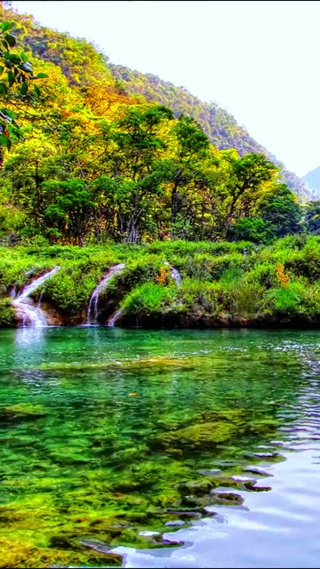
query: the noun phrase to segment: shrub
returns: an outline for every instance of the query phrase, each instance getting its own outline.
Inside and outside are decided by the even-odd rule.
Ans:
[[[280,286],[271,290],[268,294],[269,305],[271,308],[272,312],[284,313],[292,316],[298,312],[298,307],[300,302],[304,295],[304,287],[301,283],[292,281],[287,284],[287,287]]]
[[[148,317],[157,314],[162,314],[166,313],[173,308],[176,298],[174,293],[174,289],[150,282],[148,282],[134,288],[124,299],[121,305],[125,314],[132,316]]]
[[[264,308],[264,303],[265,291],[263,287],[257,284],[252,283],[248,282],[245,282],[240,284],[242,286],[237,286],[233,289],[232,293],[232,298],[234,303],[235,313],[237,316],[251,319],[256,317],[259,312]]]
[[[0,298],[0,327],[4,328],[11,327],[15,327],[15,311],[11,304],[11,299],[9,298]]]

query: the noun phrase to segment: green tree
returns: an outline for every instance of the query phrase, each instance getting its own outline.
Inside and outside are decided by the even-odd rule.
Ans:
[[[294,195],[285,184],[277,184],[272,192],[267,193],[260,202],[258,213],[268,227],[269,234],[279,238],[289,234],[293,234],[301,232],[302,209]]]
[[[36,99],[41,94],[38,85],[33,85],[33,90],[30,90],[30,85],[33,80],[46,77],[48,76],[43,73],[39,73],[36,77],[33,73],[32,65],[23,51],[18,52],[12,50],[16,45],[16,38],[12,31],[14,23],[10,21],[3,21],[0,26],[0,41],[1,45],[0,54],[0,101],[2,105],[0,109],[0,157],[1,165],[3,162],[3,147],[10,149],[13,139],[17,139],[21,138],[21,130],[15,120],[16,116],[14,112],[9,107],[13,105],[17,107]]]
[[[306,209],[305,216],[306,228],[308,232],[316,235],[320,235],[320,200],[307,204]]]
[[[170,192],[171,226],[170,230],[171,238],[181,237],[186,238],[190,235],[190,229],[197,221],[200,214],[203,223],[206,210],[205,204],[207,195],[206,190],[211,187],[212,181],[211,171],[207,169],[208,164],[217,165],[210,151],[210,142],[200,126],[195,120],[182,114],[177,123],[172,127],[171,133],[174,137],[176,142],[175,152],[172,158],[163,162],[162,167],[164,174],[164,178],[169,186]]]
[[[277,170],[274,164],[267,159],[264,155],[254,154],[250,153],[240,158],[235,158],[232,156],[228,159],[230,167],[226,184],[226,218],[224,231],[226,239],[232,235],[232,227],[238,209],[238,218],[242,208],[245,210],[250,208],[250,204],[256,200],[264,182],[271,181],[274,177]]]
[[[111,137],[115,145],[114,151],[109,153],[111,176],[117,183],[118,218],[121,217],[120,224],[124,229],[124,241],[134,243],[139,240],[139,230],[151,207],[161,190],[161,183],[163,179],[163,172],[157,168],[161,157],[161,152],[165,149],[166,145],[159,133],[160,124],[174,118],[170,110],[162,106],[147,108],[129,108],[124,117],[116,125]]]
[[[71,179],[64,182],[57,181],[43,182],[43,189],[46,193],[55,195],[51,203],[44,210],[44,220],[46,227],[50,234],[58,237],[63,236],[78,240],[82,246],[84,243],[83,239],[89,221],[92,216],[94,205],[89,191],[87,190],[83,181],[79,179]]]
[[[270,238],[270,234],[268,230],[268,226],[261,217],[255,217],[245,218],[245,217],[237,220],[237,222],[233,225],[232,230],[232,240],[239,241],[251,241],[255,243],[262,243],[266,241]]]

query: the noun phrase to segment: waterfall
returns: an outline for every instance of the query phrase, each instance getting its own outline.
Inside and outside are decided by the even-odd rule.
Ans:
[[[56,273],[61,268],[57,266],[50,271],[31,282],[29,285],[25,286],[21,293],[12,301],[12,305],[16,308],[17,314],[21,316],[22,324],[23,327],[29,326],[38,327],[42,327],[47,325],[45,316],[40,307],[40,299],[36,306],[30,297],[33,292]]]
[[[171,276],[175,281],[178,288],[180,287],[181,281],[181,276],[178,270],[172,267],[168,262],[164,262],[164,265],[170,266]]]
[[[123,264],[118,264],[111,267],[95,289],[94,290],[90,298],[87,313],[87,325],[93,324],[97,324],[98,312],[98,304],[99,296],[101,292],[105,287],[110,279],[116,274],[124,269],[125,265]]]
[[[114,327],[116,321],[119,319],[123,312],[123,310],[124,309],[120,308],[108,319],[107,326],[110,327]]]

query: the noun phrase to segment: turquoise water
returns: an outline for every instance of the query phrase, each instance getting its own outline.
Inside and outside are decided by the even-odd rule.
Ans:
[[[36,560],[40,568],[51,565],[105,567],[117,562],[127,567],[318,567],[320,559],[318,532],[320,441],[320,394],[318,385],[320,364],[320,331],[264,331],[242,330],[192,331],[153,331],[112,329],[97,327],[74,328],[30,328],[0,331],[0,525],[0,567],[33,567]],[[112,558],[108,550],[121,556]]]

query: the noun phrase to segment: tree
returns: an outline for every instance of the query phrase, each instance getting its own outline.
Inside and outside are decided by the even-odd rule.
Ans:
[[[251,241],[255,243],[262,243],[268,240],[270,236],[268,230],[267,225],[261,217],[257,217],[245,218],[239,218],[232,228],[232,239],[236,241]]]
[[[230,165],[228,179],[226,183],[226,206],[225,237],[228,238],[232,235],[232,227],[239,204],[245,206],[250,206],[250,202],[255,201],[264,183],[272,180],[277,172],[276,166],[263,155],[250,153],[240,158],[236,158],[232,156],[228,159]]]
[[[90,193],[86,190],[84,182],[78,179],[71,179],[65,182],[43,182],[43,191],[55,195],[52,200],[52,203],[47,206],[44,211],[44,219],[47,227],[50,227],[55,236],[59,236],[64,235],[78,240],[81,245],[83,245],[83,237],[94,206]]]
[[[307,204],[306,208],[305,217],[306,227],[307,231],[316,235],[320,235],[320,200]]]
[[[294,195],[285,184],[277,184],[272,192],[267,193],[260,202],[258,212],[262,219],[268,226],[270,235],[272,235],[279,238],[289,234],[299,233],[301,229],[302,209]]]
[[[37,76],[33,75],[33,70],[32,65],[23,51],[19,53],[12,51],[16,44],[16,38],[12,32],[13,22],[5,21],[0,25],[0,40],[1,44],[0,55],[0,100],[5,106],[0,108],[0,141],[1,163],[3,162],[2,147],[10,149],[13,139],[21,138],[21,132],[19,127],[15,120],[16,116],[14,112],[7,107],[9,102],[18,107],[22,104],[36,99],[41,94],[38,86],[34,85],[32,91],[30,91],[30,83],[36,79],[47,77],[45,73],[39,73]]]
[[[170,132],[175,141],[175,151],[172,157],[168,160],[163,161],[161,167],[164,173],[164,178],[170,188],[171,230],[171,239],[181,236],[186,237],[186,227],[191,225],[198,217],[200,208],[202,220],[205,212],[205,194],[212,181],[212,177],[206,168],[209,162],[211,166],[217,163],[210,151],[210,142],[200,126],[195,120],[182,114]]]
[[[119,205],[118,216],[123,217],[120,222],[125,229],[124,241],[135,243],[139,238],[139,228],[149,209],[159,193],[163,178],[162,171],[157,169],[161,154],[167,145],[159,135],[158,130],[161,123],[173,119],[173,113],[164,106],[154,106],[150,108],[129,108],[124,116],[116,125],[111,137],[115,145],[114,151],[110,153],[110,176],[118,182],[118,194],[122,201]]]

